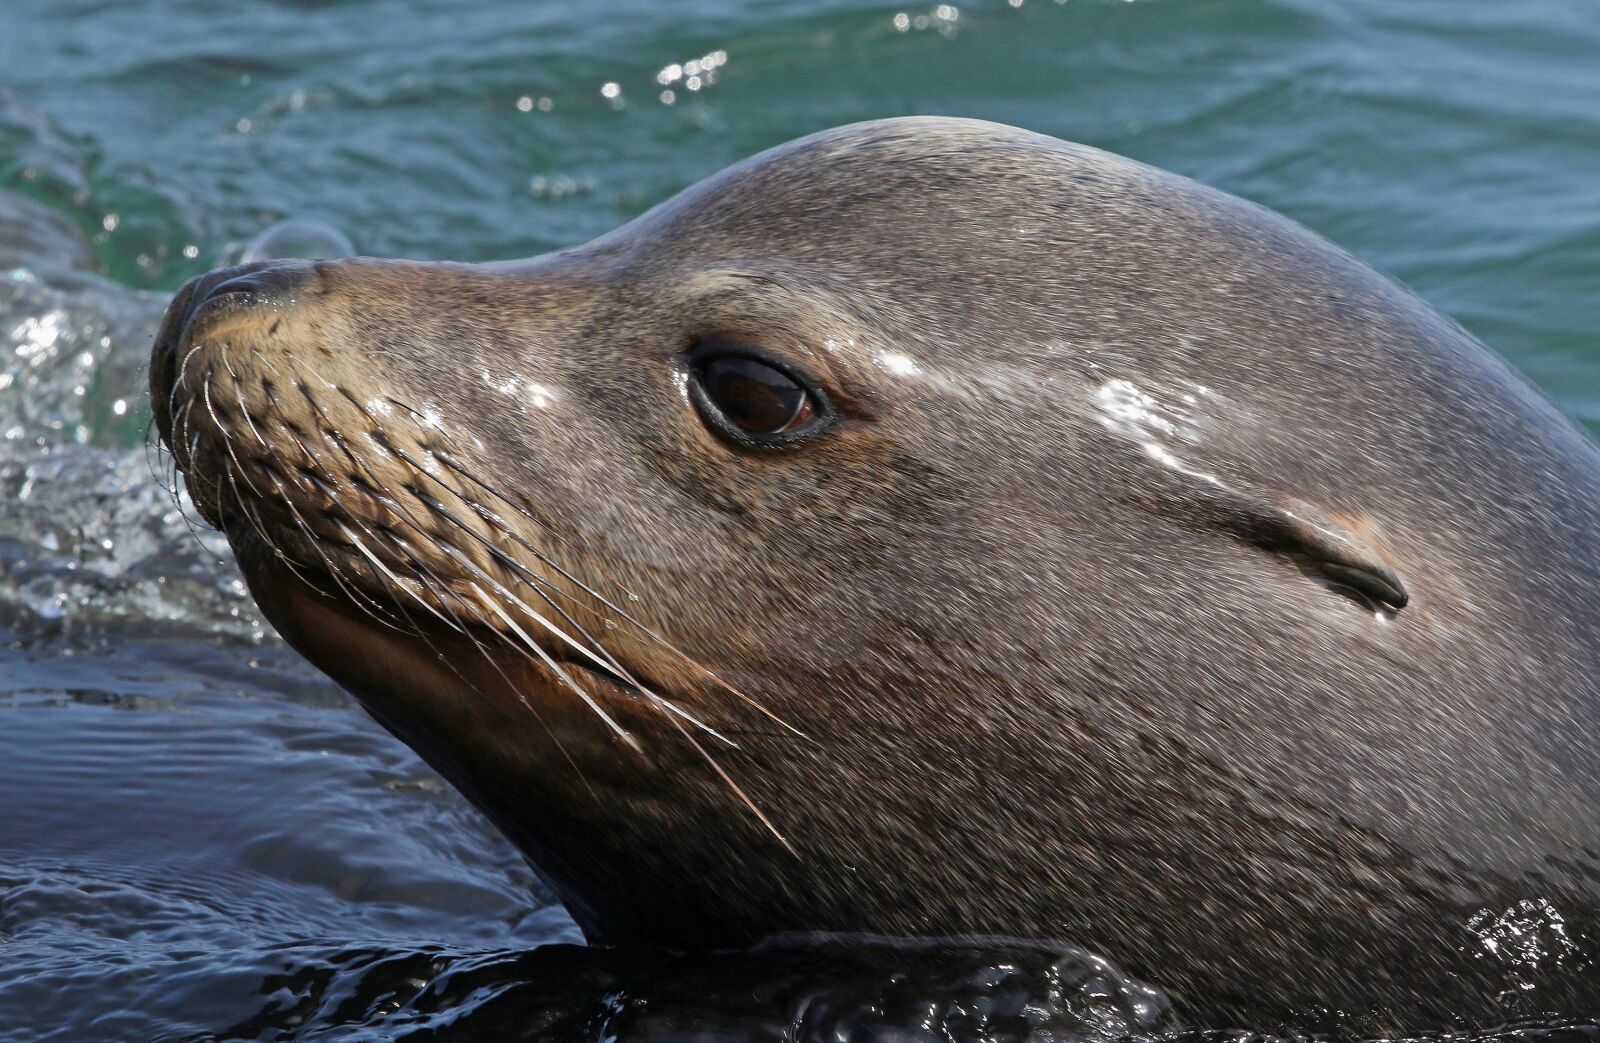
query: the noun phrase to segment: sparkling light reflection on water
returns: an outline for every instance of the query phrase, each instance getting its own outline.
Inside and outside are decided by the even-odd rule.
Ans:
[[[1600,62],[1600,26],[1585,0],[1468,5],[1446,0],[1328,4],[1285,0],[1017,0],[948,4],[709,0],[699,4],[362,1],[331,3],[85,5],[12,0],[0,17],[0,622],[0,1038],[141,1039],[214,1031],[258,1017],[261,1035],[332,1008],[319,988],[373,999],[397,981],[463,967],[461,952],[510,950],[577,936],[512,851],[432,775],[266,633],[214,538],[196,539],[153,478],[142,446],[145,354],[166,295],[189,275],[263,247],[257,237],[286,217],[305,251],[487,260],[524,256],[595,236],[709,172],[762,148],[830,125],[891,114],[944,113],[992,118],[1114,150],[1209,182],[1287,213],[1397,275],[1481,335],[1591,428],[1600,424]]]

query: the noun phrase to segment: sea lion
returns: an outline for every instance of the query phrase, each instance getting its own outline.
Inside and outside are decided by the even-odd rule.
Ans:
[[[524,262],[477,265],[366,260],[248,265],[200,277],[177,294],[155,345],[150,383],[157,422],[201,514],[229,537],[253,594],[276,629],[491,816],[551,881],[590,940],[708,950],[795,930],[1068,938],[1165,988],[1204,1023],[1406,1030],[1492,1023],[1525,1009],[1594,1015],[1600,883],[1600,450],[1470,336],[1401,287],[1281,216],[1179,177],[1095,150],[984,122],[916,117],[818,133],[735,165],[594,242]]]

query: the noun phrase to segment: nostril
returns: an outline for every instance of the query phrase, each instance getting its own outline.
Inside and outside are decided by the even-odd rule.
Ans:
[[[199,325],[215,318],[256,309],[284,308],[298,296],[316,292],[321,284],[317,267],[310,262],[285,260],[245,264],[213,271],[192,280],[175,295],[164,316],[152,347],[149,374],[152,409],[162,437],[170,446],[172,414],[177,405],[177,385],[183,374],[183,362],[192,351],[186,347]],[[263,389],[272,396],[271,383],[263,379]]]
[[[190,296],[180,329],[186,327],[208,305],[228,299],[230,306],[268,306],[285,304],[293,298],[296,292],[305,288],[311,276],[312,266],[302,262],[258,262],[213,272],[201,278]]]
[[[298,266],[274,265],[230,278],[211,289],[206,298],[210,300],[230,294],[249,294],[271,299],[289,296],[305,283],[305,268]]]

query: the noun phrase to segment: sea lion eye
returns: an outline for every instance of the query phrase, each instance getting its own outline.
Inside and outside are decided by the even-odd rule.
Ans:
[[[707,352],[694,361],[691,373],[691,396],[707,423],[737,442],[770,445],[787,443],[813,426],[825,410],[817,394],[800,379],[783,368],[754,355],[724,351]]]

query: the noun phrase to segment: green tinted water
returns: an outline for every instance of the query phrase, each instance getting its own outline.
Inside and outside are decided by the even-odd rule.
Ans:
[[[1284,211],[1405,280],[1483,336],[1587,422],[1600,419],[1600,16],[1588,0],[1532,0],[1512,5],[1436,0],[1190,0],[999,0],[951,5],[725,0],[666,4],[642,0],[459,3],[400,0],[141,4],[12,0],[0,18],[0,77],[33,112],[10,106],[0,136],[0,183],[59,207],[91,234],[104,269],[128,285],[171,289],[278,216],[315,215],[344,230],[362,253],[477,260],[528,255],[596,235],[721,166],[757,150],[830,125],[891,114],[944,113],[989,118],[1100,146],[1189,175]],[[696,84],[677,67],[708,55],[727,58]]]

